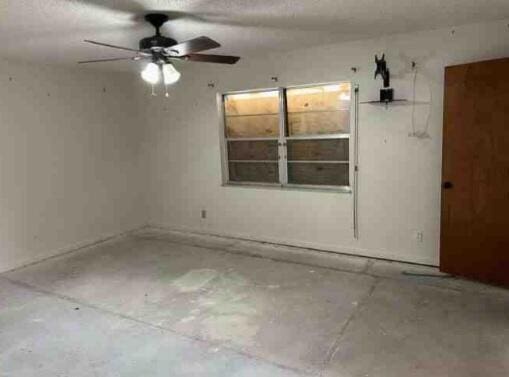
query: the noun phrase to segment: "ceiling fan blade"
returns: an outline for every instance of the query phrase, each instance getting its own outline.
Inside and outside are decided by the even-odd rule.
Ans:
[[[134,52],[138,53],[142,55],[151,55],[142,51],[125,47],[108,44],[100,42],[98,42],[90,40],[84,40],[84,42],[96,45],[113,48],[122,50]]]
[[[115,58],[97,59],[93,60],[79,61],[78,64],[85,64],[90,63],[105,62],[117,61],[128,60],[134,60],[134,61],[142,59],[142,57],[136,56],[134,57],[123,57]]]
[[[208,50],[220,47],[219,43],[205,36],[201,36],[187,41],[182,42],[170,47],[164,48],[165,52],[169,55],[178,57],[188,55],[192,53],[201,51]]]
[[[240,57],[234,56],[220,55],[198,54],[188,54],[190,55],[184,57],[185,60],[201,62],[219,63],[224,64],[234,64],[240,60]]]

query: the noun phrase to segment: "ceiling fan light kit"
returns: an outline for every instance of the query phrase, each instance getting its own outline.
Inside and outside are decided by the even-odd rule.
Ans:
[[[181,75],[171,62],[176,60],[217,63],[222,64],[235,64],[240,58],[235,56],[200,54],[196,53],[220,47],[219,43],[206,36],[203,36],[179,43],[173,39],[162,35],[160,31],[161,26],[170,19],[166,14],[158,13],[145,14],[145,20],[151,24],[155,29],[155,35],[139,40],[139,50],[88,40],[84,41],[91,44],[137,53],[131,57],[101,59],[82,61],[78,64],[118,61],[118,60],[149,61],[141,73],[142,79],[153,86],[157,84],[162,80],[165,86],[173,84],[177,82]]]

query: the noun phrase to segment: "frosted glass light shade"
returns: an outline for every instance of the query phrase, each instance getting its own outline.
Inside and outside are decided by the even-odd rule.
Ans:
[[[158,65],[154,63],[149,63],[141,73],[141,76],[143,80],[153,85],[158,83],[159,82],[161,73]]]
[[[172,64],[165,64],[162,66],[164,85],[169,85],[174,83],[178,81],[181,75],[175,68]]]

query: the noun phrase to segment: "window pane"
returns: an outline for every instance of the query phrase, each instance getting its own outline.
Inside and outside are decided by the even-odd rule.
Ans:
[[[230,181],[239,182],[253,182],[276,183],[279,181],[279,171],[277,163],[263,163],[241,162],[229,162],[229,177]]]
[[[349,133],[350,112],[346,110],[339,110],[341,111],[311,112],[288,113],[288,131],[290,136],[315,135],[341,133]]]
[[[270,140],[271,141],[228,141],[228,154],[229,160],[267,160],[278,161],[278,142]]]
[[[225,95],[225,115],[227,131],[227,137],[236,137],[240,138],[257,137],[278,137],[279,133],[279,92],[274,90],[262,92]]]
[[[225,95],[225,116],[264,114],[279,114],[279,95],[278,91],[265,91],[263,92],[248,93]]]
[[[292,184],[326,185],[331,186],[349,186],[349,181],[348,164],[344,163],[296,163],[288,162],[288,182]]]
[[[227,137],[232,138],[266,137],[278,137],[279,133],[279,115],[257,115],[253,116],[226,116]]]
[[[314,160],[337,161],[349,161],[349,139],[326,139],[324,140],[288,140],[287,145],[287,153],[289,161],[296,160],[306,160],[310,161]]]
[[[326,85],[302,88],[287,89],[286,94],[288,118],[288,130],[290,136],[301,135],[341,133],[349,133],[351,86],[348,82],[343,84]]]

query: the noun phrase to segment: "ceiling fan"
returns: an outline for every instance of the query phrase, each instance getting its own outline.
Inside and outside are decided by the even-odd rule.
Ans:
[[[173,60],[178,60],[227,64],[234,64],[241,58],[235,56],[202,54],[196,53],[220,47],[219,43],[206,36],[203,36],[179,43],[175,40],[171,38],[163,36],[160,31],[161,26],[169,20],[168,15],[160,13],[151,13],[144,17],[146,21],[153,25],[157,33],[153,36],[144,38],[139,41],[139,49],[135,49],[88,40],[83,41],[92,44],[127,51],[134,52],[135,56],[80,61],[79,64],[106,62],[125,60],[130,60],[137,61],[144,60],[149,62],[141,74],[142,78],[147,82],[153,85],[157,84],[162,78],[165,85],[173,84],[180,78],[180,74],[175,68],[172,63]]]

